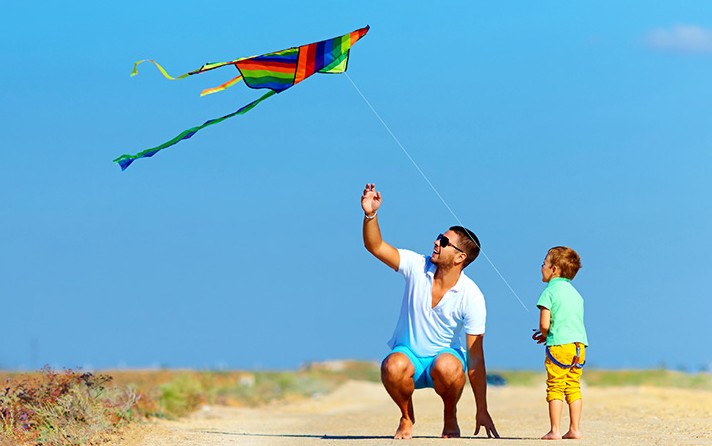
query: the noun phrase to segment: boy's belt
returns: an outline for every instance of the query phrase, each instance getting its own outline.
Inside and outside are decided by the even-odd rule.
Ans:
[[[586,361],[579,363],[575,364],[569,364],[567,365],[562,363],[555,359],[551,353],[548,345],[545,350],[546,350],[546,354],[550,361],[559,367],[567,369],[574,368],[583,368]],[[580,344],[575,342],[576,348],[576,357],[580,357]]]

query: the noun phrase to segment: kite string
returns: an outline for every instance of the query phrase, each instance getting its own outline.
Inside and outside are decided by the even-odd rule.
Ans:
[[[348,74],[347,72],[344,72],[347,78],[374,114],[414,166],[444,205],[453,216],[460,226],[464,227],[464,225],[429,179],[389,127]],[[480,250],[488,262],[506,285],[525,310],[529,313],[529,310],[509,283],[480,246]],[[478,243],[474,240],[475,244]]]

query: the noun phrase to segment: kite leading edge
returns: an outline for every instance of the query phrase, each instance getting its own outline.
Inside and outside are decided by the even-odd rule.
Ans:
[[[205,64],[198,69],[176,77],[170,76],[162,66],[152,60],[142,60],[135,63],[132,76],[136,75],[138,65],[147,61],[153,63],[167,79],[176,80],[233,64],[239,72],[238,76],[214,88],[203,90],[201,96],[221,91],[243,80],[248,87],[255,89],[270,89],[266,94],[233,112],[222,117],[209,120],[201,125],[185,130],[172,139],[157,146],[132,155],[124,154],[114,160],[124,170],[137,159],[149,157],[166,148],[176,144],[182,140],[191,138],[196,132],[206,127],[247,112],[264,100],[293,86],[316,73],[342,73],[346,71],[350,48],[369,31],[369,26],[335,38],[257,56],[236,59],[232,61]]]

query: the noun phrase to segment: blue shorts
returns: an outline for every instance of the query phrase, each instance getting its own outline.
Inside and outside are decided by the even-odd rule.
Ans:
[[[389,355],[396,352],[404,354],[409,358],[414,367],[415,371],[413,377],[416,389],[429,388],[433,388],[434,386],[430,372],[437,356],[444,353],[450,353],[461,361],[463,367],[463,371],[466,372],[466,362],[462,352],[451,348],[442,349],[436,356],[422,357],[418,357],[410,348],[402,345],[396,345]]]

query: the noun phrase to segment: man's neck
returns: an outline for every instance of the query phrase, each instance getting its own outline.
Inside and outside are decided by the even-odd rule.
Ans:
[[[444,267],[438,266],[435,272],[433,280],[439,282],[448,288],[452,287],[456,284],[459,279],[462,269],[455,267]]]

